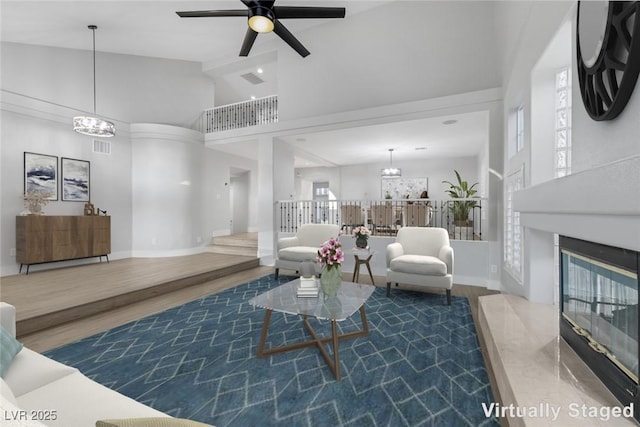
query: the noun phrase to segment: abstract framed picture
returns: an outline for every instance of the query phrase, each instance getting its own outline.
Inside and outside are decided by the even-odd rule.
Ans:
[[[58,157],[54,156],[28,152],[24,152],[24,193],[34,192],[40,192],[49,195],[46,200],[58,200]]]
[[[82,160],[67,158],[63,157],[61,161],[62,183],[62,201],[84,201],[86,202],[90,200],[90,162]]]

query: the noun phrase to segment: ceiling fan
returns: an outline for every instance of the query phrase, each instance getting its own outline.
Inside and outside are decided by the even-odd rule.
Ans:
[[[303,57],[307,57],[310,53],[279,20],[286,19],[345,18],[345,8],[335,7],[309,7],[287,6],[274,6],[275,1],[247,0],[241,0],[248,9],[195,11],[176,12],[181,18],[208,17],[232,17],[243,16],[248,18],[248,26],[240,52],[239,56],[248,56],[258,34],[263,33],[274,32],[290,46]]]

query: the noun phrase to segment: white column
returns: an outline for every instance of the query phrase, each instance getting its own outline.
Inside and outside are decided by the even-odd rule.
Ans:
[[[273,137],[269,136],[259,136],[258,141],[258,230],[258,252],[260,259],[261,265],[273,265],[274,261],[275,242],[274,237],[274,204],[275,200],[274,183],[274,148]]]

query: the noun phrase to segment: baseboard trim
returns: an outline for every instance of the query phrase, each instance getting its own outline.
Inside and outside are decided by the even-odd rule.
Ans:
[[[463,276],[454,274],[453,278],[454,284],[459,284],[473,286],[483,287],[487,287],[487,280],[484,278],[480,278],[472,276]]]

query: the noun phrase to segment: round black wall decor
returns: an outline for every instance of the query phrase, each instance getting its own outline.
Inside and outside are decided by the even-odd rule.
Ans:
[[[640,72],[640,1],[579,1],[578,5],[576,38],[577,42],[577,69],[581,95],[585,107],[591,118],[598,121],[610,120],[618,116],[624,109],[633,91]]]

